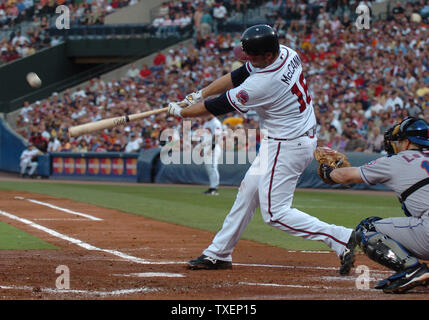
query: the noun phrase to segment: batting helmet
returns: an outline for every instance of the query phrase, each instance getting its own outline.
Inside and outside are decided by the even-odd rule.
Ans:
[[[250,55],[262,55],[267,52],[271,52],[275,54],[279,52],[279,44],[277,32],[273,28],[268,25],[261,24],[250,27],[244,31],[241,38],[241,42],[242,48],[244,52]]]
[[[409,117],[400,122],[390,129],[385,133],[385,149],[389,154],[396,153],[396,148],[389,142],[393,141],[397,141],[407,139],[414,144],[422,148],[426,148],[429,147],[429,124],[425,120],[417,118]],[[388,150],[389,147],[394,149]]]

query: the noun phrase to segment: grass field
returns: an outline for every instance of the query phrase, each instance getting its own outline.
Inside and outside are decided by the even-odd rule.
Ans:
[[[237,188],[221,188],[219,196],[215,197],[202,194],[206,187],[200,186],[123,185],[101,184],[59,183],[48,183],[32,181],[15,182],[11,181],[0,181],[0,190],[17,190],[49,195],[70,199],[75,201],[93,204],[101,207],[110,208],[163,221],[213,232],[217,232],[234,201],[237,192]],[[403,216],[397,199],[393,196],[382,195],[376,192],[367,195],[337,192],[318,192],[302,190],[296,192],[293,206],[326,222],[353,228],[364,218],[371,216],[389,217],[394,216]],[[293,250],[328,250],[325,244],[291,236],[264,223],[258,209],[254,218],[244,233],[242,238]],[[9,241],[14,238],[24,239],[24,232],[0,222],[0,235],[7,229],[7,237],[0,236],[0,249],[6,249]],[[15,249],[32,249],[39,240],[33,237],[21,241],[21,245],[17,245]],[[42,249],[50,249],[41,241],[38,245]]]
[[[20,250],[43,249],[58,249],[58,248],[38,238],[19,229],[5,223],[0,222],[0,250]]]

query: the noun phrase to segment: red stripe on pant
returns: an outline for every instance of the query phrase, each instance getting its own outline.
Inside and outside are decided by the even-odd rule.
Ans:
[[[343,242],[328,234],[315,232],[311,232],[291,227],[281,222],[274,220],[270,220],[271,223],[277,223],[287,228],[297,232],[307,233],[309,235],[320,235],[328,237],[337,242],[345,246],[347,245],[347,244]],[[281,144],[279,141],[277,151],[271,173],[269,189],[268,196],[268,211],[271,217],[273,217],[273,215],[271,211],[271,192],[273,180],[275,170],[280,150]]]

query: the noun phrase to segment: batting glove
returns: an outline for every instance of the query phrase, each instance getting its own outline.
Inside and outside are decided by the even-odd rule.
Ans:
[[[201,100],[202,100],[202,90],[198,90],[200,91],[194,92],[186,96],[180,103],[186,106],[189,106],[195,104]]]
[[[174,116],[182,118],[181,112],[182,108],[178,105],[180,104],[176,102],[170,102],[168,105],[168,115],[170,116]]]

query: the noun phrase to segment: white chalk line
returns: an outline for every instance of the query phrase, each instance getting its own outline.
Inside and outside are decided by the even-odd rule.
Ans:
[[[88,219],[84,218],[81,219],[77,218],[35,218],[34,221],[88,221]]]
[[[337,290],[339,288],[335,288],[326,286],[318,286],[298,285],[286,284],[266,283],[260,283],[242,282],[237,283],[240,285],[256,286],[275,287],[280,287],[295,288],[314,289],[335,289]]]
[[[299,266],[279,265],[259,264],[253,264],[237,263],[233,263],[234,266],[238,266],[255,267],[259,267],[278,268],[294,269],[298,269],[327,270],[337,270],[340,268],[338,267],[330,267],[310,266]]]
[[[0,210],[0,214],[13,220],[15,220],[42,231],[47,233],[52,236],[56,237],[91,251],[99,251],[111,254],[130,261],[137,263],[146,264],[151,262],[143,259],[128,255],[119,251],[109,249],[105,249],[99,248],[82,241],[78,239],[67,236],[56,231],[40,225],[33,222],[27,219],[21,218],[6,212]]]
[[[31,291],[35,293],[40,292],[52,294],[79,294],[97,296],[116,296],[129,294],[144,293],[148,293],[156,291],[161,291],[157,288],[151,288],[145,287],[139,288],[125,289],[109,291],[94,291],[86,290],[64,289],[42,288],[37,288],[29,286],[0,286],[0,290],[14,290]]]
[[[155,265],[176,264],[186,264],[186,261],[150,261],[129,255],[116,250],[106,249],[99,248],[75,238],[70,237],[48,228],[35,223],[27,219],[18,217],[14,215],[1,210],[0,209],[0,214],[10,219],[15,220],[47,233],[52,236],[56,237],[91,251],[99,251],[111,254],[134,263]],[[129,294],[143,292],[148,292],[151,288],[143,288],[120,290],[107,292],[101,291],[73,290],[63,290],[46,288],[41,290],[42,292],[53,293],[79,293],[97,295],[101,296],[106,295],[112,295]],[[339,267],[296,266],[280,265],[257,264],[233,263],[237,266],[256,267],[278,268],[295,269],[337,270]],[[252,285],[281,286],[300,288],[307,288],[310,286],[279,284],[259,284],[242,282],[241,284]],[[0,289],[33,290],[33,287],[0,286]],[[330,287],[320,286],[312,288],[316,289],[333,289]]]
[[[75,211],[57,206],[44,202],[32,199],[25,198],[20,196],[16,196],[13,198],[20,200],[24,200],[40,205],[44,206],[61,211],[71,214],[87,218],[87,219],[95,221],[102,221],[103,219],[98,218],[91,215]]]
[[[355,287],[356,286],[350,287],[342,287],[320,286],[301,285],[295,284],[287,284],[265,283],[260,283],[242,282],[237,283],[240,285],[256,286],[267,287],[278,287],[295,288],[302,289],[333,290],[337,291],[340,290],[354,290],[352,291],[360,290]],[[370,288],[363,290],[366,291],[379,292],[379,290],[378,290]],[[364,289],[359,289],[362,290]]]
[[[157,272],[146,272],[144,273],[140,273],[120,274],[112,274],[113,276],[124,277],[185,277],[185,275],[179,273],[175,273]]]

